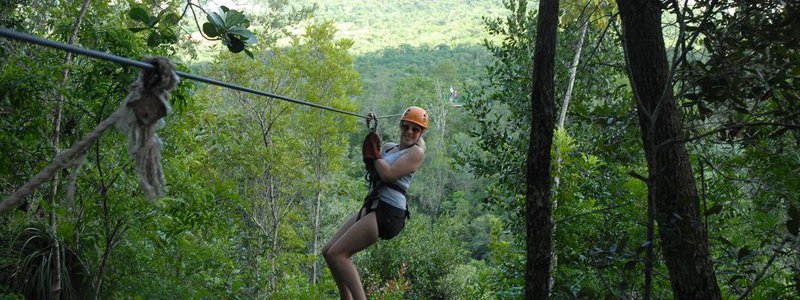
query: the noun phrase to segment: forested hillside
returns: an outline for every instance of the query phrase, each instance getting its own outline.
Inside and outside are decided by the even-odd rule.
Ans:
[[[800,185],[795,178],[800,171],[800,67],[800,7],[787,1],[551,1],[231,1],[8,1],[0,2],[0,27],[137,60],[162,55],[186,72],[351,113],[340,113],[183,78],[167,100],[171,107],[161,123],[152,125],[158,137],[145,154],[136,148],[152,123],[133,114],[120,129],[144,128],[142,135],[123,133],[108,126],[102,136],[92,132],[126,110],[140,68],[0,37],[0,288],[0,299],[337,299],[341,293],[322,251],[337,229],[361,207],[368,188],[361,143],[368,131],[363,114],[397,115],[410,105],[426,108],[430,120],[423,160],[406,195],[411,216],[398,238],[381,241],[352,257],[369,299],[729,299],[792,299],[800,297]],[[383,142],[400,142],[399,116],[378,119],[378,133]],[[48,172],[39,186],[28,186],[41,170]]]
[[[361,1],[357,3],[345,0],[325,1],[302,0],[295,3],[305,5],[318,4],[314,14],[315,18],[335,21],[340,37],[355,40],[353,51],[356,55],[407,45],[414,47],[445,45],[452,47],[459,45],[478,45],[487,37],[482,26],[482,18],[501,16],[504,12],[502,1],[495,0],[475,1]]]

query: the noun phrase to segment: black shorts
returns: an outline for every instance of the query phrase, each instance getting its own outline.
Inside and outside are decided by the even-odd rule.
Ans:
[[[406,210],[397,208],[382,201],[378,201],[377,207],[375,210],[379,236],[381,239],[390,240],[399,234],[404,228],[407,215]]]

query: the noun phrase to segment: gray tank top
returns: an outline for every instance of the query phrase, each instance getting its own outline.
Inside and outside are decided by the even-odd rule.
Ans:
[[[380,190],[379,197],[380,200],[394,207],[402,209],[406,209],[406,198],[402,193],[394,189],[387,187],[385,187]],[[402,150],[390,153],[384,153],[383,158],[391,167],[397,160],[411,148],[407,148]],[[406,190],[409,188],[414,175],[413,171],[412,173],[397,179],[393,183],[401,187]],[[389,144],[393,147],[397,145],[394,144]]]

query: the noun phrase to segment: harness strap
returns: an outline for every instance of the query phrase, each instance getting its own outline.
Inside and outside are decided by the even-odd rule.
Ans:
[[[390,188],[399,192],[405,196],[407,191],[402,187],[396,184],[392,183],[388,183],[378,180],[377,182],[373,182],[373,188],[364,199],[364,203],[362,206],[365,215],[372,211],[372,207],[375,201],[379,201],[379,190],[384,187]],[[410,219],[410,211],[409,211],[407,202],[406,200],[405,215],[405,219]],[[362,218],[362,214],[360,209],[356,220],[358,221]]]
[[[368,168],[365,178],[370,182],[370,191],[365,198],[362,206],[365,215],[372,211],[372,207],[375,201],[379,201],[379,190],[384,187],[390,188],[399,192],[404,196],[406,196],[406,189],[396,184],[392,183],[383,182],[378,175],[377,171],[373,171]],[[410,220],[410,214],[407,203],[406,201],[405,214],[405,218]],[[395,148],[399,147],[399,143],[383,152],[387,153]],[[357,217],[357,221],[361,220],[362,214],[360,209]]]

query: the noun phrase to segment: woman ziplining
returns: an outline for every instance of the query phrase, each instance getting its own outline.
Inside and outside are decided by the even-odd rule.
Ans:
[[[163,58],[140,61],[53,41],[6,29],[0,27],[0,37],[14,39],[130,66],[141,68],[140,77],[119,110],[100,123],[93,131],[70,148],[60,153],[51,164],[0,203],[0,214],[32,193],[34,189],[50,178],[57,171],[67,167],[78,169],[88,148],[109,128],[115,124],[129,137],[129,153],[134,156],[142,187],[147,198],[152,201],[163,195],[164,180],[160,162],[161,141],[155,134],[155,130],[163,124],[162,119],[169,110],[169,93],[178,83],[180,77],[298,104],[349,115],[367,118],[367,123],[395,115],[377,117],[371,114],[367,116],[335,108],[290,98],[177,71],[169,61]],[[422,136],[428,128],[429,117],[424,109],[412,106],[405,110],[400,119],[401,136],[399,143],[387,143],[381,150],[380,139],[373,129],[366,137],[362,146],[362,154],[368,171],[371,187],[360,211],[342,225],[323,249],[323,255],[331,270],[340,292],[342,299],[366,299],[357,270],[350,260],[351,256],[375,243],[379,238],[388,240],[398,235],[405,225],[405,219],[409,217],[405,195],[415,172],[423,161],[425,148]]]
[[[405,194],[410,185],[414,175],[424,159],[425,145],[422,136],[428,128],[429,120],[427,113],[424,109],[412,105],[403,113],[399,123],[400,135],[400,143],[386,143],[381,149],[379,136],[371,128],[362,145],[362,155],[367,171],[367,177],[370,182],[370,189],[360,210],[345,222],[322,249],[322,253],[330,269],[342,299],[366,299],[358,271],[350,259],[354,254],[368,248],[380,239],[389,240],[398,235],[405,226],[405,219],[409,217],[407,201]],[[367,119],[367,123],[377,120],[371,113]]]

